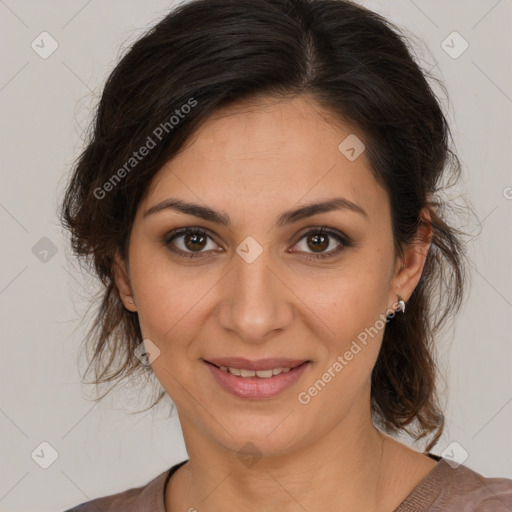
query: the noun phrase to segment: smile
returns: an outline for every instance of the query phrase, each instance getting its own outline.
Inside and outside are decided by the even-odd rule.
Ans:
[[[238,368],[234,366],[216,365],[209,361],[204,360],[204,363],[220,389],[225,391],[239,398],[256,400],[261,399],[268,399],[276,396],[293,386],[299,380],[301,376],[311,365],[311,361],[295,362],[295,366],[277,366],[264,369],[256,369]],[[268,362],[265,366],[269,366]]]
[[[257,371],[228,367],[224,366],[220,366],[220,369],[233,375],[238,376],[245,378],[252,377],[256,377],[264,379],[268,378],[284,373],[289,372],[292,368],[277,368],[266,370],[261,370]]]

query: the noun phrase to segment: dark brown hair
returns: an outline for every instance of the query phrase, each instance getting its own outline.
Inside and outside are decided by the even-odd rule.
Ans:
[[[106,82],[87,141],[87,145],[75,163],[60,211],[62,224],[71,234],[71,247],[80,260],[90,266],[102,282],[102,299],[86,339],[92,349],[89,366],[95,369],[95,385],[150,371],[133,354],[142,339],[137,314],[125,310],[114,282],[113,266],[116,250],[126,261],[128,240],[136,211],[154,174],[181,149],[200,124],[222,106],[259,97],[290,97],[307,93],[335,117],[358,127],[364,135],[366,150],[376,180],[386,188],[390,198],[394,241],[397,252],[417,239],[421,209],[428,208],[431,217],[432,243],[420,281],[407,303],[406,314],[396,316],[386,324],[382,347],[372,374],[372,412],[375,420],[388,432],[406,431],[418,440],[432,434],[431,448],[442,434],[444,419],[437,397],[434,337],[449,316],[453,316],[462,304],[466,275],[463,233],[445,222],[447,202],[441,199],[444,178],[458,179],[461,167],[453,150],[449,128],[438,100],[426,78],[444,86],[417,65],[400,30],[379,15],[351,1],[334,0],[193,0],[176,8],[138,39],[119,61]],[[152,145],[145,157],[134,160],[134,150]]]

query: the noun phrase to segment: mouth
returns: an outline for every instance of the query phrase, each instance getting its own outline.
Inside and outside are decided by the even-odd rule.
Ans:
[[[240,365],[240,367],[236,367],[223,365],[217,365],[209,361],[205,361],[208,363],[225,372],[238,377],[247,378],[257,377],[258,378],[264,379],[273,377],[282,373],[286,373],[309,361],[304,361],[297,364],[290,365],[274,366],[267,369],[257,369],[259,370],[245,368]]]
[[[309,360],[271,359],[253,361],[237,358],[203,360],[214,379],[224,390],[237,397],[249,399],[261,399],[274,397],[294,384],[313,362]]]

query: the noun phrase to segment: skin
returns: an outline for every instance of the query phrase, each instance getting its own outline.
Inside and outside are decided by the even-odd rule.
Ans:
[[[115,280],[126,309],[137,311],[143,335],[161,350],[151,365],[159,381],[176,405],[190,462],[181,467],[168,482],[165,494],[166,511],[270,511],[321,510],[390,512],[433,468],[437,462],[380,432],[372,423],[370,408],[370,376],[381,345],[383,329],[306,405],[299,403],[297,394],[308,389],[350,346],[359,334],[397,306],[397,294],[407,301],[419,281],[431,240],[430,226],[423,227],[422,240],[405,248],[402,259],[394,254],[388,194],[373,178],[365,152],[351,162],[337,147],[351,132],[364,141],[364,135],[346,124],[336,123],[309,95],[278,100],[266,98],[220,109],[203,124],[187,146],[158,172],[137,211],[130,238],[127,266],[119,257]],[[215,382],[202,359],[233,356],[249,358],[286,357],[313,361],[293,387],[270,399],[250,400],[229,395]],[[364,208],[368,218],[347,209],[321,213],[283,227],[276,227],[276,220],[285,210],[340,196]],[[230,216],[229,227],[169,209],[144,217],[149,208],[171,197],[205,205]],[[318,252],[306,233],[324,225],[355,242],[330,259],[308,261],[307,256]],[[161,240],[175,228],[200,227],[210,232],[207,244],[185,246],[186,236],[180,236],[167,246]],[[250,235],[264,251],[250,264],[238,255],[236,248]],[[250,467],[240,460],[238,453],[250,441],[262,456]],[[340,243],[332,237],[320,253],[334,251]],[[177,257],[170,246],[195,255],[195,259]]]

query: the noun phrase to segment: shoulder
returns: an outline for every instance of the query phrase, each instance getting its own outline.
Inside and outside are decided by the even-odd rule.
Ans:
[[[471,512],[475,511],[496,512],[512,512],[512,479],[495,477],[486,477],[464,465],[453,466],[443,458],[436,467],[431,480],[431,489],[438,496],[433,503],[432,511],[452,511]]]
[[[148,483],[144,485],[106,496],[100,497],[77,505],[63,512],[66,512],[106,512],[136,512],[148,510],[156,512],[165,512],[164,505],[164,495],[165,485],[169,476],[176,467],[176,465],[160,474]]]
[[[439,462],[430,472],[410,493],[393,512],[512,512],[512,480],[507,478],[491,477],[486,477],[464,465],[456,465],[451,461],[440,456],[431,456]]]

